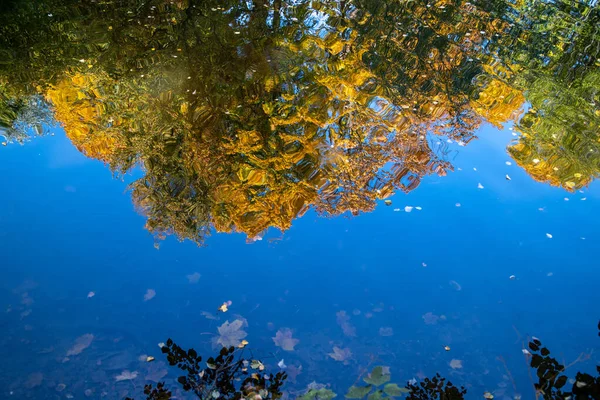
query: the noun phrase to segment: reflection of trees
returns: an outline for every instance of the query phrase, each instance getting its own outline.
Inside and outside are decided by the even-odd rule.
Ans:
[[[270,373],[259,359],[245,358],[244,346],[223,348],[217,357],[211,357],[204,361],[194,349],[185,350],[169,339],[162,350],[171,366],[176,366],[183,374],[177,380],[184,390],[192,393],[200,399],[217,398],[230,399],[277,399],[287,395],[284,388],[287,376],[285,372]],[[582,399],[593,400],[600,399],[600,366],[596,366],[597,376],[582,372],[577,372],[574,380],[569,381],[565,371],[567,367],[552,357],[549,349],[543,346],[539,339],[533,338],[528,344],[529,350],[524,350],[529,364],[536,372],[537,382],[533,383],[537,398],[548,400]],[[450,381],[438,374],[431,378],[426,378],[420,381],[410,381],[404,386],[391,382],[390,367],[376,366],[367,374],[361,375],[347,391],[345,398],[374,400],[372,399],[398,398],[405,395],[412,400],[462,400],[467,393],[467,389],[453,385]],[[305,400],[334,399],[337,395],[327,386],[312,382],[298,399]],[[156,387],[147,384],[144,391],[149,400],[166,400],[171,398],[171,391],[161,381]],[[491,392],[485,392],[484,397],[488,399],[495,398]],[[580,356],[571,366],[583,358]],[[600,321],[598,327],[600,337]],[[570,382],[571,388],[566,385]]]
[[[518,142],[509,147],[509,153],[534,179],[571,190],[575,190],[587,185],[600,174],[600,91],[600,9],[589,2],[563,2],[553,3],[525,1],[519,3],[518,35],[524,39],[515,48],[513,57],[516,67],[521,70],[516,85],[524,90],[531,107],[515,128],[522,134]]]
[[[322,214],[357,213],[373,209],[377,200],[388,196],[395,190],[411,191],[430,173],[444,174],[453,167],[429,146],[428,135],[444,135],[466,144],[484,119],[498,126],[512,119],[526,97],[540,113],[526,115],[518,126],[525,137],[509,151],[537,179],[546,172],[527,167],[528,159],[538,158],[555,168],[551,145],[539,146],[565,127],[554,120],[574,121],[575,116],[563,110],[583,95],[587,103],[576,109],[595,119],[594,90],[597,80],[580,68],[573,79],[585,79],[585,89],[570,88],[552,108],[543,101],[554,92],[546,82],[565,64],[568,51],[557,53],[554,68],[532,58],[537,48],[529,41],[515,47],[516,60],[502,52],[509,37],[527,37],[529,19],[518,20],[502,1],[479,6],[460,0],[431,3],[424,1],[320,1],[292,3],[281,1],[153,1],[142,4],[136,1],[86,5],[48,0],[36,5],[36,12],[53,13],[51,19],[36,18],[24,2],[14,2],[13,13],[34,24],[31,33],[13,17],[1,33],[0,51],[10,56],[0,75],[0,122],[5,130],[12,126],[33,96],[45,96],[72,142],[84,153],[107,163],[120,174],[139,164],[146,174],[131,185],[134,204],[147,218],[147,228],[161,238],[169,233],[201,243],[212,227],[224,232],[242,231],[252,238],[270,226],[288,229],[292,220],[312,207]],[[589,182],[597,165],[595,158],[581,155],[582,148],[596,146],[594,131],[598,124],[592,120],[581,124],[590,134],[563,139],[579,147],[558,146],[561,160],[574,159],[564,171],[584,170],[573,188]],[[594,35],[589,28],[580,28],[581,35]],[[549,35],[538,33],[540,43]]]
[[[194,349],[185,350],[169,339],[162,350],[171,366],[175,366],[184,373],[177,380],[185,392],[190,392],[200,399],[243,399],[278,399],[282,397],[282,387],[287,377],[286,372],[267,373],[263,364],[258,360],[244,358],[243,350],[234,347],[222,348],[219,354],[215,357],[210,357],[204,362]],[[165,400],[171,398],[171,392],[165,387],[164,383],[160,383],[155,387],[149,384],[145,386],[144,392],[149,400]]]

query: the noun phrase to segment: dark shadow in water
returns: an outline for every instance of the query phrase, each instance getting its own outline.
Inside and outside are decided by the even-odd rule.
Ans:
[[[216,358],[211,357],[203,363],[202,358],[192,349],[186,351],[169,339],[162,350],[171,366],[175,366],[185,373],[177,379],[184,391],[193,393],[200,399],[278,399],[284,396],[283,386],[287,376],[285,372],[269,373],[260,361],[245,357],[243,346],[223,348]],[[567,367],[558,362],[536,337],[529,342],[530,365],[534,370],[538,381],[534,382],[535,396],[547,400],[600,400],[600,365],[596,367],[597,377],[577,371],[570,390],[563,390],[568,381],[568,376],[564,374]],[[411,380],[403,387],[390,382],[391,376],[388,367],[376,366],[363,380],[367,385],[353,385],[344,396],[349,399],[379,400],[406,395],[408,400],[463,400],[468,390],[454,385],[439,374],[431,378],[426,378],[419,382]],[[313,383],[297,398],[303,400],[330,400],[338,395],[325,386]],[[148,400],[167,400],[171,398],[171,392],[160,382],[156,387],[147,384],[144,391]],[[487,391],[482,397],[493,400],[493,395]],[[598,327],[600,337],[600,321]]]

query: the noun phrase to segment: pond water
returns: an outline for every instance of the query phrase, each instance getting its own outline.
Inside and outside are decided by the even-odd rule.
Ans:
[[[551,350],[541,367],[554,356],[568,379],[562,391],[590,390],[587,398],[600,399],[600,379],[584,383],[578,372],[599,376],[600,271],[597,254],[599,248],[600,164],[600,6],[596,1],[330,0],[125,0],[121,1],[9,0],[0,5],[0,274],[0,397],[4,399],[245,398],[368,398],[463,398],[416,391],[437,374],[468,391],[464,397],[507,399],[562,398],[556,381],[536,393],[534,383],[544,384],[535,337]],[[170,340],[203,356],[190,391],[176,379],[187,373],[176,367]],[[230,365],[215,367],[212,360],[223,346],[236,348]],[[144,394],[144,385],[164,382],[171,395]],[[223,380],[204,379],[205,374],[225,374]],[[280,388],[272,388],[283,373],[287,377]]]

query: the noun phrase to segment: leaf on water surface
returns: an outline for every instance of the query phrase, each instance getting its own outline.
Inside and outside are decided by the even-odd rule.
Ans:
[[[345,365],[347,362],[351,357],[352,353],[349,348],[340,348],[336,346],[333,347],[333,352],[328,354],[330,357],[337,361],[343,362]]]
[[[394,383],[390,383],[385,385],[383,390],[388,396],[395,397],[400,397],[404,394],[409,392],[409,390],[405,388],[401,387]]]
[[[135,379],[138,375],[138,373],[139,372],[135,371],[132,372],[128,370],[124,370],[123,372],[115,377],[115,379],[117,382],[122,381],[131,380]]]
[[[387,382],[389,382],[390,378],[389,368],[385,371],[383,366],[376,366],[363,380],[370,385],[379,386]]]
[[[95,292],[91,291],[90,291],[87,296],[87,298],[91,298],[95,296]]]
[[[299,400],[330,400],[338,396],[334,392],[329,389],[323,388],[317,389],[310,389],[303,395],[296,398]]]
[[[201,277],[201,274],[197,272],[194,272],[194,273],[187,275],[186,276],[190,284],[194,284],[198,283]]]
[[[84,350],[90,346],[95,336],[91,334],[84,334],[76,339],[74,344],[67,352],[67,357],[80,354]]]
[[[379,390],[376,391],[368,395],[367,400],[381,400],[385,398],[383,395],[383,391]]]
[[[478,189],[484,189],[484,186],[480,183],[478,183]]]
[[[462,364],[462,360],[454,359],[452,359],[449,364],[451,368],[456,369],[460,369],[463,367]]]
[[[155,297],[156,295],[156,291],[153,289],[147,289],[147,290],[144,296],[144,301],[148,301]]]
[[[371,385],[366,385],[368,386],[354,386],[350,387],[345,397],[351,399],[360,399],[364,397],[371,391],[372,387]]]
[[[295,346],[299,343],[299,340],[292,337],[293,332],[288,328],[282,328],[276,332],[276,336],[272,338],[276,346],[280,347],[284,350],[289,351],[293,351]]]
[[[265,368],[264,364],[261,361],[257,360],[252,360],[250,364],[250,367],[253,369],[258,369],[259,371],[263,371]]]
[[[224,347],[238,346],[241,342],[247,335],[245,331],[241,329],[244,321],[237,319],[232,322],[227,321],[222,325],[218,328],[219,336],[217,340],[217,343]]]
[[[379,335],[384,337],[393,336],[393,328],[389,327],[381,327],[379,330]]]
[[[231,306],[232,302],[230,301],[225,301],[218,309],[218,311],[220,311],[224,313],[228,311],[228,307]]]

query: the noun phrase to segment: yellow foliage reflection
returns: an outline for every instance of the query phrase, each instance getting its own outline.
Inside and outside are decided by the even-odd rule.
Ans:
[[[432,143],[449,140],[467,145],[483,122],[499,127],[511,122],[520,135],[507,151],[534,179],[572,190],[588,185],[599,174],[598,110],[600,77],[592,57],[585,57],[583,43],[599,43],[591,24],[598,13],[580,4],[568,12],[551,9],[554,5],[523,0],[514,4],[496,0],[481,5],[461,0],[417,1],[237,1],[173,2],[160,0],[140,9],[126,4],[81,4],[76,10],[56,9],[57,19],[35,24],[35,35],[23,36],[19,24],[1,32],[9,39],[0,39],[1,51],[14,57],[0,73],[0,130],[31,110],[22,98],[33,95],[45,97],[72,143],[84,154],[107,163],[118,174],[139,165],[145,174],[131,185],[133,204],[147,219],[147,229],[161,238],[169,234],[201,243],[212,229],[221,232],[242,232],[252,238],[271,227],[288,230],[294,220],[311,208],[323,215],[367,212],[396,191],[413,191],[428,174],[446,175],[453,166]],[[571,50],[559,44],[565,19],[580,15],[592,22],[574,27]],[[539,25],[535,13],[553,16]]]

